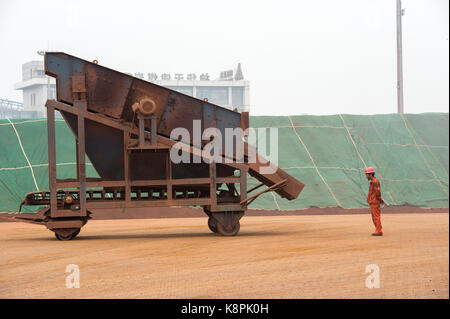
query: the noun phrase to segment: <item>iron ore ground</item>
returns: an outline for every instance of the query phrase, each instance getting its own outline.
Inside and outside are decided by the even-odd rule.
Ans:
[[[0,223],[0,298],[449,298],[449,217],[448,213],[382,214],[385,237],[372,237],[373,226],[369,214],[254,216],[245,216],[241,221],[241,231],[237,237],[223,237],[212,233],[207,229],[205,217],[107,220],[90,220],[75,241],[58,242],[51,232],[41,226],[16,222]],[[65,288],[67,264],[77,264],[80,269],[80,288]],[[370,264],[377,264],[380,270],[380,288],[366,288],[366,266]]]

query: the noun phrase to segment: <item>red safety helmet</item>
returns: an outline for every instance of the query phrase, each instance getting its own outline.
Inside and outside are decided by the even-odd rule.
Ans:
[[[369,167],[365,169],[365,174],[374,173],[376,172],[374,171],[373,167]]]

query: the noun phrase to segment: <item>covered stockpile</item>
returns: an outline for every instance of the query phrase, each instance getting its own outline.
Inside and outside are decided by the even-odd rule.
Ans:
[[[390,205],[408,205],[424,207],[449,207],[449,118],[448,113],[427,113],[423,114],[342,115],[316,116],[250,116],[250,126],[254,128],[278,128],[278,163],[280,167],[306,185],[301,195],[294,201],[283,201],[275,192],[265,193],[251,204],[249,208],[264,209],[294,210],[312,207],[331,207],[358,208],[368,206],[365,201],[368,185],[363,173],[365,167],[373,166],[381,183],[384,201]],[[25,195],[30,192],[48,189],[47,130],[46,119],[5,119],[0,121],[0,212],[16,212]],[[56,119],[57,177],[62,179],[76,176],[74,136],[63,119]],[[96,171],[87,159],[87,176],[98,177]],[[257,185],[259,181],[249,178],[249,188]],[[24,207],[24,211],[36,210],[36,207]]]

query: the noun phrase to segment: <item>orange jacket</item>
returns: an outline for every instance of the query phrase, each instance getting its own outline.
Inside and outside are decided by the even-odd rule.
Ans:
[[[369,205],[379,205],[381,202],[382,201],[381,196],[381,189],[380,184],[377,178],[373,177],[373,178],[370,183],[369,190],[368,194],[367,201]]]

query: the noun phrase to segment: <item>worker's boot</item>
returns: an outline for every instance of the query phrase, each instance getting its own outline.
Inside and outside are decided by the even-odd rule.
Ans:
[[[372,233],[372,236],[383,236],[383,233]]]

